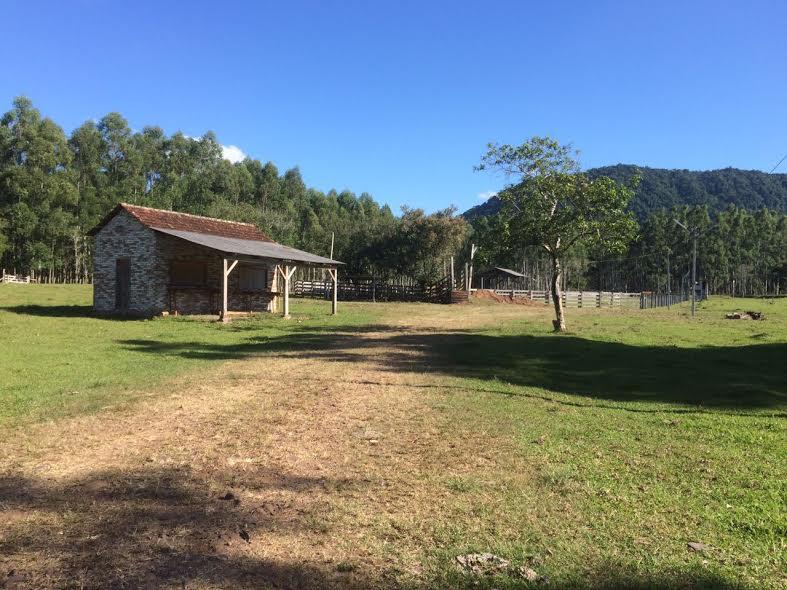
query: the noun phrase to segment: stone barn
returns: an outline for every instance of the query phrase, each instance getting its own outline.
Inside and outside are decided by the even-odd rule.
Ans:
[[[336,314],[337,270],[340,262],[275,243],[252,224],[229,221],[120,203],[88,234],[94,237],[94,310],[101,314],[151,316],[167,312],[173,314],[216,314],[225,322],[233,312],[276,312],[281,298],[285,317],[289,315],[289,296],[291,279],[296,267],[302,265],[326,268],[333,282],[332,312]]]

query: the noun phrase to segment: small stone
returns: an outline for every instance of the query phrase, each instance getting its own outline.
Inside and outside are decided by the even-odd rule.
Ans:
[[[698,542],[688,542],[687,544],[690,549],[697,552],[703,552],[711,548],[710,546],[704,543]]]
[[[463,569],[477,575],[493,575],[504,572],[510,567],[510,562],[502,557],[489,553],[476,553],[457,556],[456,561]]]
[[[525,579],[532,582],[538,581],[542,578],[536,571],[528,567],[523,566],[519,568],[520,575]]]

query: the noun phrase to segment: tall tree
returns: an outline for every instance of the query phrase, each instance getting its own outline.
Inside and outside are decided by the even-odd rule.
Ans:
[[[555,331],[566,331],[566,325],[561,294],[562,259],[569,250],[580,243],[600,245],[607,251],[622,251],[636,230],[636,223],[627,206],[633,194],[632,187],[620,184],[606,177],[592,179],[580,172],[575,150],[548,137],[534,137],[519,146],[490,144],[477,170],[491,169],[502,171],[508,178],[515,177],[516,183],[509,186],[498,195],[505,205],[509,239],[523,246],[537,244],[548,254],[551,264],[551,293],[556,316],[553,324]]]

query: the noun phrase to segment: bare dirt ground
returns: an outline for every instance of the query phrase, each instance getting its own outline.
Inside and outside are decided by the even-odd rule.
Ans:
[[[497,294],[494,290],[486,289],[478,289],[473,293],[473,297],[478,300],[487,300],[495,302],[537,307],[543,308],[547,305],[542,301],[532,300],[525,297],[513,297],[509,295],[503,295]]]
[[[430,375],[417,344],[396,347],[385,343],[405,333],[472,326],[484,322],[482,309],[458,317],[434,306],[423,308],[428,317],[394,321],[376,331],[342,334],[325,354],[292,351],[215,365],[211,372],[181,377],[134,406],[111,408],[94,415],[35,425],[0,435],[0,588],[143,588],[394,587],[406,580],[418,583],[430,515],[440,510],[442,488],[433,486],[435,466],[450,465],[453,472],[482,471],[505,446],[489,446],[449,427],[428,402],[441,389],[441,377]]]

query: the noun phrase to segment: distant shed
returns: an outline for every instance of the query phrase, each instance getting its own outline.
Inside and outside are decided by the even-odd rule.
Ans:
[[[525,275],[513,270],[501,267],[493,267],[476,274],[474,281],[474,287],[485,289],[525,289]]]
[[[337,273],[340,262],[276,243],[252,224],[229,221],[120,203],[88,234],[95,238],[94,255],[94,308],[97,313],[150,316],[165,312],[181,314],[218,314],[225,322],[231,312],[276,311],[279,297],[283,299],[284,316],[289,314],[290,280],[297,265],[326,267],[333,282],[333,314],[337,311],[336,293]]]

